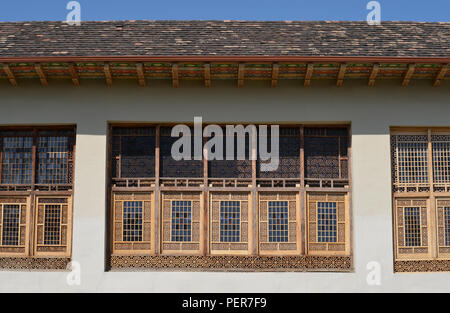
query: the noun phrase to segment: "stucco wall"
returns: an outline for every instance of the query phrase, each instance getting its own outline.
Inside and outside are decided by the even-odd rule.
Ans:
[[[81,264],[81,286],[69,286],[66,282],[67,272],[0,272],[0,291],[109,291],[186,292],[242,292],[405,291],[450,291],[449,273],[418,274],[393,274],[393,263],[389,126],[450,126],[450,81],[437,88],[432,88],[429,82],[414,82],[407,88],[402,88],[399,82],[378,82],[376,87],[370,88],[363,82],[345,82],[343,87],[337,89],[332,82],[313,82],[313,86],[305,88],[297,83],[281,83],[277,89],[268,88],[267,83],[247,83],[243,89],[237,89],[234,82],[213,82],[213,87],[207,90],[199,83],[182,83],[179,89],[172,89],[169,82],[156,82],[145,88],[139,87],[136,82],[120,82],[109,88],[102,82],[82,82],[82,87],[75,87],[67,83],[51,82],[49,87],[43,88],[36,82],[21,83],[20,87],[14,88],[4,82],[0,82],[0,125],[73,123],[77,125],[77,142],[75,179],[73,260]],[[203,116],[204,122],[351,122],[353,137],[352,165],[353,183],[353,217],[355,273],[224,273],[142,272],[104,272],[105,246],[106,139],[107,123],[113,121],[151,122],[192,122],[194,116]],[[381,262],[381,286],[368,286],[366,264],[372,261]]]

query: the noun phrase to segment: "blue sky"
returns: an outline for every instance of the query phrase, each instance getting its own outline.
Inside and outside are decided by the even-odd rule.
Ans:
[[[366,6],[369,0],[79,0],[82,8],[82,20],[154,19],[185,19],[253,20],[365,20],[367,13]],[[450,0],[379,0],[382,8],[382,20],[421,21],[450,21]],[[0,0],[0,21],[60,20],[64,20],[67,14],[66,5],[70,0]]]

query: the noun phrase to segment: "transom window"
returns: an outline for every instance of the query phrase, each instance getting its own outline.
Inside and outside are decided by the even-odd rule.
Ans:
[[[220,242],[240,242],[240,223],[241,219],[240,212],[240,201],[222,201],[220,205],[220,219],[221,223],[220,228]]]
[[[15,246],[19,245],[19,234],[20,212],[20,205],[4,205],[3,210],[2,245],[7,246]]]
[[[268,232],[269,230],[269,242],[288,242],[288,201],[269,201],[268,206],[268,212],[269,216],[268,217],[269,227]]]
[[[421,230],[420,211],[420,207],[407,207],[404,209],[405,231],[405,242],[406,246],[410,247],[414,247],[421,246]]]
[[[143,201],[123,201],[123,240],[127,242],[137,242],[142,241],[143,219]]]
[[[446,240],[446,246],[450,246],[450,207],[446,207],[445,206],[444,211],[445,228]]]
[[[317,202],[318,216],[318,242],[337,242],[337,217],[336,202]]]
[[[31,184],[32,174],[32,159],[33,137],[2,137],[2,171],[1,180],[2,184]]]
[[[46,245],[60,245],[61,216],[61,205],[45,205],[45,220],[44,243]]]
[[[192,239],[192,201],[173,201],[172,204],[172,241],[177,242],[190,242]]]

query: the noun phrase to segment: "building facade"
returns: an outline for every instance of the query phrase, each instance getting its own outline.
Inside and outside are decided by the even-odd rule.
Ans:
[[[450,126],[447,115],[450,93],[447,66],[449,59],[449,23],[387,23],[379,28],[360,23],[184,22],[89,22],[78,27],[56,23],[0,23],[2,71],[0,75],[1,102],[0,130],[1,146],[0,217],[0,291],[143,291],[194,292],[407,291],[448,291],[450,236]],[[202,116],[204,129],[213,123],[221,126],[225,135],[217,139],[224,144],[230,138],[244,142],[246,156],[259,155],[255,160],[236,158],[237,145],[228,160],[174,160],[171,150],[176,139],[170,136],[174,125],[185,124],[194,131],[193,118]],[[279,125],[279,167],[273,172],[260,171],[263,161],[248,138],[226,134],[226,125]],[[121,35],[124,41],[111,46],[111,38]],[[81,285],[67,282],[79,273]],[[308,45],[306,35],[318,38]],[[147,35],[138,34],[137,29],[149,30]],[[402,38],[394,40],[393,31]],[[273,44],[269,35],[278,37]]]

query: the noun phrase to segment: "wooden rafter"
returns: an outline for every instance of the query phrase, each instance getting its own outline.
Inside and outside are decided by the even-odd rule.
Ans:
[[[104,65],[104,72],[106,80],[106,82],[108,86],[112,86],[112,76],[110,68],[110,66],[109,62],[105,62]]]
[[[71,76],[72,81],[75,86],[79,86],[80,84],[79,76],[74,64],[73,63],[69,63],[68,68],[69,72]]]
[[[209,88],[210,86],[211,88],[211,67],[210,63],[205,63],[204,66],[204,71],[205,87]]]
[[[13,86],[18,86],[18,84],[14,74],[8,64],[2,64],[2,67],[6,74],[7,74],[8,78],[8,79]]]
[[[314,68],[314,64],[312,63],[308,63],[307,65],[307,69],[306,71],[304,85],[305,87],[310,86],[311,82],[311,79],[313,74]]]
[[[337,87],[341,87],[343,84],[344,79],[347,67],[347,65],[346,63],[342,63],[340,66],[340,67],[337,80]]]
[[[42,85],[44,86],[48,86],[48,82],[45,74],[40,63],[36,63],[34,66],[35,70],[38,75]]]
[[[178,88],[179,86],[179,72],[178,63],[173,63],[172,66],[172,83],[174,88]]]
[[[144,73],[144,68],[143,63],[138,63],[136,64],[136,68],[138,79],[139,85],[143,87],[147,86],[146,85],[146,81]]]
[[[279,64],[277,63],[273,63],[272,68],[272,76],[271,87],[274,88],[278,86],[279,67]]]
[[[416,64],[413,63],[408,65],[408,69],[404,77],[402,85],[403,86],[405,87],[409,85],[410,82],[415,70]]]
[[[441,81],[445,76],[448,70],[448,64],[443,64],[440,71],[439,72],[434,81],[433,85],[434,87],[438,87],[441,83]]]
[[[242,88],[244,86],[245,70],[245,64],[243,63],[239,63],[238,74],[238,88]]]
[[[378,63],[375,63],[372,68],[372,70],[369,79],[368,86],[372,87],[373,86],[375,85],[375,82],[380,68]]]

